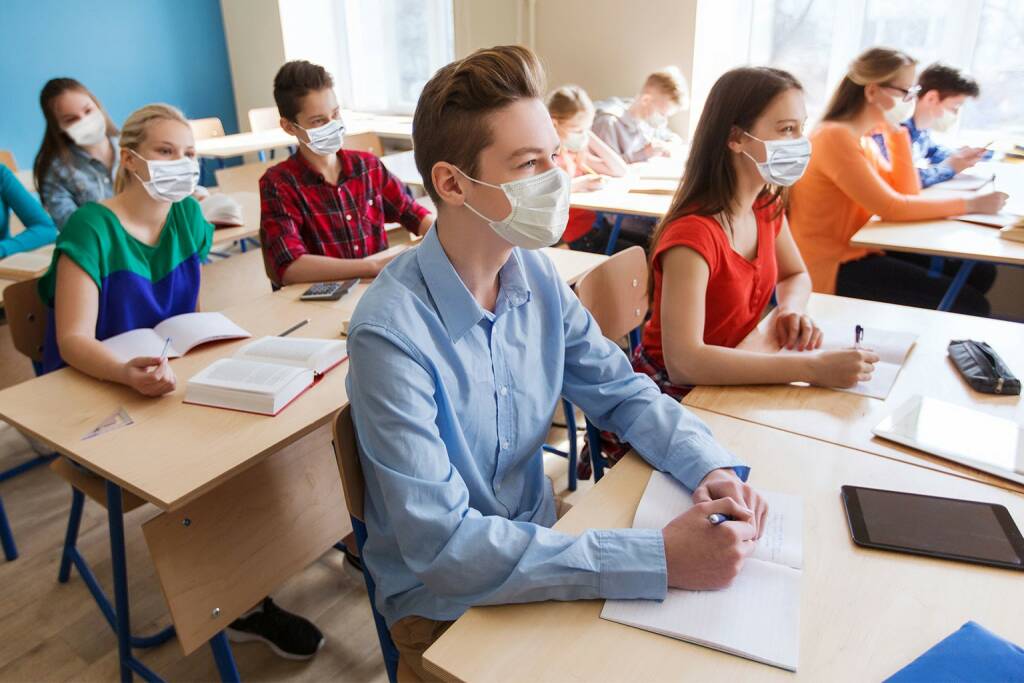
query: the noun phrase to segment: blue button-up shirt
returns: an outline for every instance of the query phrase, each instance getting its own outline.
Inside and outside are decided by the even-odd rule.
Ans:
[[[715,441],[705,424],[660,391],[647,376],[634,373],[623,351],[609,342],[543,253],[515,249],[500,271],[500,288],[494,313],[484,310],[468,291],[444,251],[434,227],[417,248],[396,258],[373,283],[358,305],[350,324],[348,389],[366,484],[365,516],[368,538],[362,558],[376,583],[376,605],[389,624],[413,614],[437,620],[454,620],[472,605],[597,598],[664,598],[667,580],[663,542],[660,530],[590,530],[576,537],[550,529],[556,520],[552,489],[544,474],[541,449],[561,395],[580,407],[599,427],[619,434],[656,468],[667,472],[692,489],[713,469],[733,466],[744,479],[748,469]]]
[[[64,225],[77,208],[89,202],[96,202],[114,196],[113,181],[119,166],[119,155],[118,138],[111,136],[110,141],[113,147],[113,167],[109,169],[102,163],[76,144],[68,143],[69,153],[66,162],[59,157],[53,162],[42,181],[39,192],[43,205],[54,221],[58,229],[62,229]]]
[[[912,116],[901,124],[909,131],[914,162],[917,167],[922,189],[951,179],[956,175],[956,171],[948,164],[943,162],[955,151],[950,148],[936,143],[932,140],[929,129],[918,128]],[[879,134],[872,135],[884,155],[888,159],[883,136]],[[992,158],[993,153],[989,150],[982,158],[987,160]]]

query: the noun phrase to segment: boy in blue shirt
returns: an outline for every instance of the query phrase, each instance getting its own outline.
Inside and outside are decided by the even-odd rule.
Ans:
[[[558,241],[569,217],[569,177],[555,164],[560,142],[543,101],[543,71],[535,55],[524,47],[510,46],[478,51],[437,71],[420,96],[413,125],[417,167],[437,208],[437,220],[418,247],[396,258],[377,278],[357,307],[350,325],[348,390],[366,484],[364,564],[376,582],[375,602],[401,655],[400,668],[426,679],[421,653],[472,605],[603,598],[664,598],[668,587],[707,590],[731,584],[760,534],[768,506],[744,481],[749,469],[714,440],[707,426],[644,377],[633,372],[625,354],[607,338],[539,249]],[[557,532],[554,496],[543,470],[541,447],[562,394],[604,428],[620,435],[656,468],[668,472],[692,490],[697,506],[660,530],[590,530],[578,536]],[[715,527],[707,517],[717,511],[732,519]]]

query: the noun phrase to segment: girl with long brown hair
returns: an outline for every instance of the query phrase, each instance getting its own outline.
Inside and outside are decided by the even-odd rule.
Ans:
[[[34,163],[34,179],[44,206],[60,230],[78,206],[111,197],[114,193],[113,180],[118,164],[118,130],[96,97],[80,82],[71,78],[53,78],[45,84],[40,94],[40,104],[46,123],[44,137]]]
[[[1000,210],[1008,196],[997,191],[963,197],[920,196],[920,180],[914,162],[908,131],[901,124],[912,113],[917,91],[914,59],[901,51],[875,46],[856,58],[835,92],[821,122],[810,136],[815,152],[804,177],[793,188],[788,212],[794,235],[808,266],[815,291],[935,309],[952,280],[946,275],[930,276],[927,266],[903,258],[850,245],[851,237],[875,215],[886,221],[911,221],[943,218],[966,213],[994,213]],[[952,310],[977,315],[987,315],[990,307],[982,292],[967,282]],[[870,134],[880,132],[889,156],[886,161]]]

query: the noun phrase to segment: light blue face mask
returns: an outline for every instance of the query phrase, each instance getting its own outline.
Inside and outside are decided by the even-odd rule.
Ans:
[[[745,135],[762,143],[765,148],[765,162],[760,162],[744,150],[743,153],[753,161],[765,182],[769,184],[788,188],[801,178],[809,163],[811,152],[811,142],[805,137],[794,139],[762,140],[745,131]]]

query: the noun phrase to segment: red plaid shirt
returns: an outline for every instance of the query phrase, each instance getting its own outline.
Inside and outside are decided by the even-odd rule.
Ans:
[[[342,166],[337,185],[331,185],[298,153],[267,170],[260,180],[261,210],[260,237],[265,259],[280,282],[286,269],[295,260],[306,253],[341,258],[361,258],[389,248],[384,223],[398,222],[411,232],[416,233],[422,220],[430,212],[410,198],[401,182],[389,173],[377,157],[369,153],[343,149],[337,153]]]

